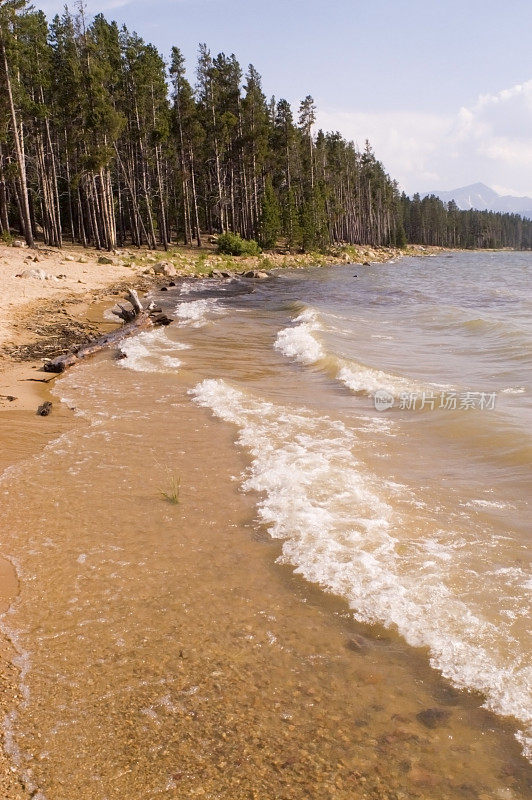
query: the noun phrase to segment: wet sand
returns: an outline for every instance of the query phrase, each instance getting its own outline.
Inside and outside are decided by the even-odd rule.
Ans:
[[[24,631],[18,655],[31,648],[33,669],[26,678],[32,702],[20,702],[19,678],[7,646],[1,651],[2,706],[17,713],[19,768],[4,760],[2,792],[10,800],[41,792],[50,800],[168,797],[279,798],[470,798],[508,800],[525,797],[530,773],[513,738],[514,729],[480,708],[481,698],[454,691],[429,668],[425,651],[413,651],[391,632],[355,624],[346,606],[300,579],[289,567],[275,563],[281,549],[256,523],[254,498],[240,494],[235,479],[247,466],[246,456],[234,447],[232,430],[189,402],[186,383],[178,378],[165,408],[167,424],[151,432],[148,447],[138,436],[139,404],[134,374],[125,373],[122,388],[130,412],[106,424],[104,439],[67,409],[42,420],[32,410],[48,387],[37,384],[27,412],[2,411],[3,466],[17,462],[2,509],[5,547],[15,556],[25,542],[21,593],[7,624]],[[54,446],[30,468],[20,466],[66,433],[63,478],[52,471],[57,458]],[[179,505],[166,503],[159,495],[170,479],[166,463],[182,479]],[[95,438],[84,464],[76,464],[77,453],[89,434]],[[6,566],[4,609],[18,581]],[[104,371],[110,368],[108,355],[95,360]]]
[[[253,498],[241,495],[233,478],[246,468],[246,459],[233,445],[232,433],[190,402],[183,383],[175,381],[166,425],[150,432],[148,449],[139,434],[135,373],[125,372],[121,389],[129,400],[119,417],[89,432],[83,420],[28,471],[22,470],[15,481],[21,497],[32,498],[24,519],[17,522],[17,498],[7,499],[2,514],[10,523],[9,548],[25,540],[23,587],[8,625],[25,632],[18,640],[19,655],[30,646],[33,669],[24,677],[31,701],[17,709],[19,768],[30,791],[41,790],[46,798],[192,797],[359,798],[525,798],[527,771],[511,729],[479,707],[481,699],[455,692],[428,667],[426,653],[408,648],[389,631],[354,624],[346,606],[299,579],[289,568],[275,563],[280,549],[256,523]],[[181,479],[180,504],[173,506],[158,494],[168,479],[167,462]],[[52,470],[57,450],[69,478],[59,482]],[[78,373],[82,395],[87,389]],[[103,356],[100,369],[109,369]]]

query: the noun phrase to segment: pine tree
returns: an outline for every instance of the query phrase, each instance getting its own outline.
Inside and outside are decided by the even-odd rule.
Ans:
[[[338,243],[404,246],[405,241],[461,247],[532,247],[532,222],[516,215],[460,210],[454,204],[444,205],[436,196],[407,198],[387,174],[367,142],[362,152],[338,133],[313,132],[317,109],[310,94],[300,103],[297,124],[287,100],[266,99],[257,70],[250,65],[244,78],[235,55],[212,55],[205,44],[200,47],[195,91],[187,79],[182,53],[174,47],[168,76],[163,58],[153,46],[100,15],[87,21],[82,0],[78,0],[74,15],[66,9],[48,25],[43,13],[31,11],[24,0],[0,0],[0,232],[5,235],[18,230],[32,245],[36,231],[48,245],[61,246],[64,235],[86,246],[114,248],[117,243],[166,247],[177,237],[201,245],[201,230],[217,233],[230,230],[244,238],[259,238],[264,246],[274,246],[281,233],[290,249],[324,249]]]
[[[266,180],[264,193],[262,199],[262,207],[260,227],[259,242],[263,249],[271,249],[275,246],[281,230],[281,220],[279,204],[274,190],[270,178]]]
[[[244,197],[245,218],[244,223],[244,233],[251,238],[257,234],[260,210],[259,206],[260,184],[268,161],[271,123],[265,97],[262,90],[261,78],[254,66],[250,65],[247,72],[242,105],[242,145],[243,157],[242,186]]]
[[[308,94],[301,102],[299,109],[299,124],[308,149],[308,162],[307,173],[309,177],[311,190],[314,190],[314,143],[312,134],[312,130],[316,117],[316,109],[313,98]]]
[[[302,231],[294,192],[291,188],[284,194],[284,201],[282,207],[282,211],[283,231],[286,237],[288,247],[292,250],[298,250],[302,245]]]

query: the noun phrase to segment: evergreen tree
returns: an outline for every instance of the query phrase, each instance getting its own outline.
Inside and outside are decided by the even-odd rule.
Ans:
[[[259,243],[263,249],[270,249],[275,246],[281,230],[281,221],[279,205],[270,179],[268,178],[265,184],[265,188],[262,200],[262,209],[260,227]]]
[[[251,64],[244,77],[235,55],[212,55],[205,44],[200,46],[195,89],[188,80],[181,51],[173,47],[168,73],[162,55],[139,36],[100,15],[88,20],[81,1],[72,15],[67,9],[48,24],[44,15],[28,6],[25,0],[0,0],[0,233],[21,233],[31,246],[37,231],[48,245],[60,246],[65,236],[86,246],[113,249],[117,243],[166,247],[176,238],[201,246],[201,231],[228,232],[272,246],[283,237],[289,249],[324,249],[338,243],[404,246],[405,241],[456,247],[532,247],[532,221],[510,214],[459,210],[455,203],[443,204],[436,196],[408,199],[386,172],[367,142],[362,152],[336,132],[314,132],[316,109],[310,94],[300,103],[296,124],[291,106],[285,99],[266,101],[258,71]]]
[[[302,246],[303,236],[294,192],[291,187],[284,195],[284,202],[282,208],[283,231],[286,237],[287,242],[289,249],[298,249]]]

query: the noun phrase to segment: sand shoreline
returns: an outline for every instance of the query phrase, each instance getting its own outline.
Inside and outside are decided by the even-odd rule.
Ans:
[[[61,251],[40,247],[33,250],[0,245],[0,279],[3,285],[0,300],[0,413],[6,409],[32,411],[47,397],[45,380],[54,380],[40,370],[46,355],[58,355],[71,347],[118,326],[103,318],[102,311],[124,296],[127,286],[145,291],[169,281],[174,277],[206,277],[214,270],[294,269],[348,263],[386,262],[408,256],[430,256],[444,249],[412,246],[403,251],[394,248],[353,246],[327,254],[270,254],[266,256],[235,259],[216,255],[212,250],[199,253],[193,248],[162,252],[121,250],[110,256],[111,264],[100,264],[101,254],[78,247],[65,248]],[[20,276],[25,270],[43,270],[49,277],[45,280]],[[168,275],[156,271],[166,264]]]
[[[137,263],[130,262],[127,253],[110,257],[115,263],[108,265],[98,264],[98,255],[75,248],[58,253],[43,248],[36,251],[0,247],[0,272],[5,288],[0,303],[0,415],[2,422],[2,441],[0,471],[29,458],[74,423],[71,411],[56,404],[50,417],[42,418],[36,415],[36,407],[48,398],[53,379],[41,370],[43,354],[49,349],[65,350],[75,342],[115,326],[103,319],[103,310],[123,295],[126,286],[133,286],[142,291],[167,281],[171,278],[156,275],[152,267],[159,261],[170,262],[167,254],[143,254]],[[17,673],[12,661],[12,647],[8,641],[0,642],[0,715],[7,699],[18,696]],[[0,754],[0,787],[6,800],[28,797],[3,750]],[[18,578],[13,564],[5,558],[0,561],[0,608],[5,611],[18,593]],[[195,259],[180,255],[172,260],[178,275],[203,275],[227,265],[212,254],[203,260],[199,270]],[[367,259],[384,261],[403,255],[398,251],[374,250],[359,248],[359,262]],[[306,267],[316,263],[315,257],[279,257],[270,266]],[[33,278],[19,278],[14,276],[29,268],[42,268],[50,275],[63,274],[65,278],[43,281]],[[258,267],[256,260],[245,260],[238,263],[243,269]],[[339,263],[338,255],[322,259],[321,263]],[[347,261],[355,261],[355,254],[351,248]],[[424,249],[407,255],[427,254]],[[23,428],[26,434],[22,437],[17,434]]]

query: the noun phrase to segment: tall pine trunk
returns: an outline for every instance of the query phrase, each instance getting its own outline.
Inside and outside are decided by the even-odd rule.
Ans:
[[[24,230],[25,239],[28,246],[34,247],[34,240],[32,230],[31,218],[27,182],[25,158],[24,157],[23,134],[22,127],[19,131],[19,126],[13,98],[10,73],[4,39],[0,33],[0,55],[2,60],[6,85],[14,142],[19,175],[20,191],[20,208],[21,220]]]

